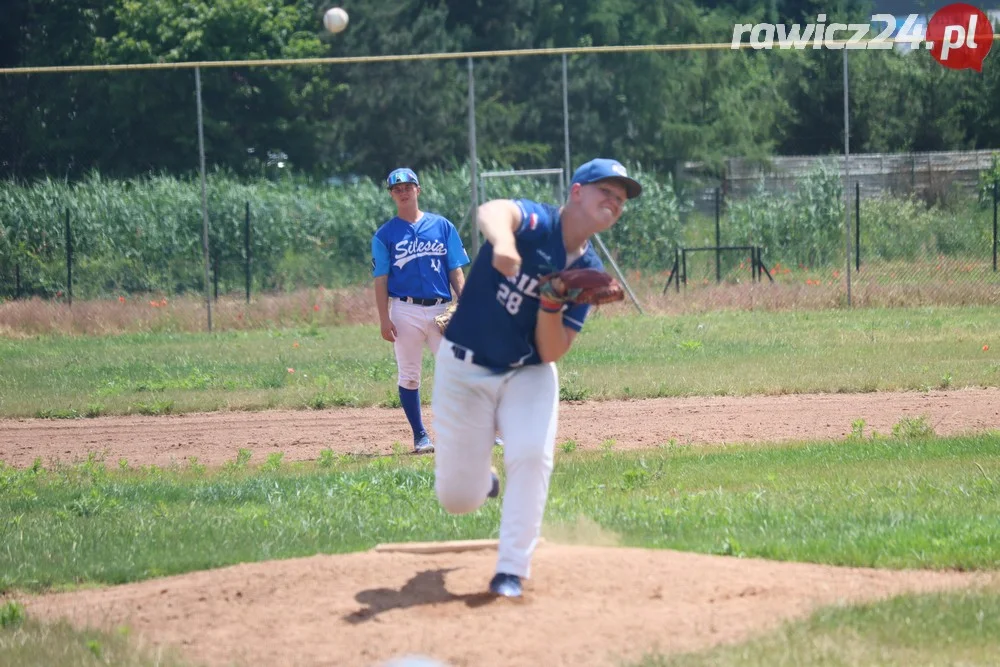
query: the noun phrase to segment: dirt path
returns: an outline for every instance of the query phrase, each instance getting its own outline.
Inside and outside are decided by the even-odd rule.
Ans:
[[[717,557],[679,552],[544,544],[538,549],[524,601],[493,600],[481,594],[496,557],[492,552],[428,555],[362,553],[247,564],[99,590],[47,596],[30,602],[27,612],[48,616],[70,615],[76,622],[114,627],[128,623],[138,637],[180,647],[186,655],[212,665],[374,666],[407,654],[429,655],[449,665],[478,667],[546,665],[574,667],[616,665],[621,658],[637,660],[650,651],[688,651],[741,640],[827,604],[883,598],[906,591],[929,591],[972,584],[978,577],[961,573],[892,572]]]
[[[928,591],[983,583],[991,575],[855,569],[717,557],[668,551],[614,548],[614,537],[582,529],[570,545],[547,542],[539,548],[524,602],[493,600],[481,595],[494,565],[495,552],[420,555],[370,552],[246,564],[98,590],[48,595],[25,600],[29,613],[45,618],[66,616],[79,625],[131,626],[140,642],[177,647],[186,657],[208,665],[375,666],[408,654],[426,655],[453,666],[532,665],[611,665],[622,659],[637,660],[650,651],[686,651],[742,640],[828,604],[878,599],[909,591]],[[559,437],[587,449],[613,438],[615,449],[650,447],[673,440],[680,444],[777,441],[845,437],[856,419],[865,419],[867,432],[889,433],[899,420],[923,417],[940,436],[1000,429],[1000,390],[994,388],[921,393],[670,399],[562,405]],[[339,409],[329,411],[200,414],[165,417],[104,418],[74,421],[0,420],[0,460],[23,467],[39,456],[45,462],[78,460],[93,452],[135,464],[183,464],[191,455],[207,465],[232,460],[240,447],[250,449],[259,463],[271,452],[283,452],[286,460],[312,459],[328,447],[340,452],[375,455],[392,453],[394,441],[410,446],[401,410]]]
[[[615,449],[646,448],[673,441],[679,444],[762,442],[846,437],[854,420],[864,419],[868,435],[874,430],[887,435],[901,419],[923,417],[939,436],[1000,428],[1000,388],[945,391],[731,397],[704,397],[567,404],[561,406],[558,441],[573,440],[583,449],[598,447],[607,440],[613,440]],[[407,451],[413,443],[401,409],[341,408],[321,411],[280,411],[189,414],[163,417],[109,417],[75,420],[0,420],[0,461],[22,468],[39,456],[44,462],[80,460],[92,452],[103,454],[110,463],[124,458],[132,465],[184,463],[193,456],[202,464],[213,465],[234,459],[239,448],[252,450],[252,461],[261,462],[271,453],[283,452],[285,461],[315,459],[325,447],[344,454],[390,455],[396,442]],[[429,411],[425,422],[434,425]]]

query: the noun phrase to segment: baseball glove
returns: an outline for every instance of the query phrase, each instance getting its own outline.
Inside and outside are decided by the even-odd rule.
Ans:
[[[567,303],[598,305],[623,300],[625,296],[623,288],[617,280],[602,270],[583,268],[585,269],[569,269],[546,275],[541,278],[539,292],[542,309],[552,312],[559,310]]]
[[[442,334],[444,333],[457,307],[457,302],[453,301],[445,311],[435,317],[434,320]]]

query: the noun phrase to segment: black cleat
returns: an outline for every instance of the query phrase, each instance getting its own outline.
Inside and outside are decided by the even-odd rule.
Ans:
[[[487,498],[497,498],[500,493],[500,482],[498,477],[496,473],[491,471],[491,486],[490,490],[487,495]]]
[[[522,596],[522,584],[519,576],[503,573],[497,573],[490,582],[489,587],[489,592],[497,596],[512,598],[518,598]]]

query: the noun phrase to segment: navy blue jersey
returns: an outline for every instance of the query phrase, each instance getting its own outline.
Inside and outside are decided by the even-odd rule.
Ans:
[[[396,216],[383,224],[376,232],[372,240],[372,265],[374,277],[388,275],[387,284],[390,297],[409,297],[425,299],[452,298],[448,273],[470,262],[455,226],[445,218],[437,214],[424,212],[419,220],[413,224]]]
[[[514,200],[521,212],[522,221],[515,233],[516,247],[522,261],[520,273],[512,278],[505,277],[492,266],[493,247],[489,242],[484,243],[468,276],[456,311],[447,329],[446,337],[451,341],[472,351],[475,362],[480,365],[501,369],[541,363],[534,339],[539,306],[538,284],[541,276],[566,268],[588,268],[603,269],[603,265],[592,245],[588,242],[585,252],[568,266],[558,207],[526,200]],[[571,304],[563,313],[563,324],[577,331],[581,330],[591,306],[583,304]]]

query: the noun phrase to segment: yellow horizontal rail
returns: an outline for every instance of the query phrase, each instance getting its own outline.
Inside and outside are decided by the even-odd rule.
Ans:
[[[11,75],[30,74],[97,72],[235,67],[280,67],[314,65],[342,65],[364,63],[385,63],[407,61],[477,59],[501,57],[572,55],[606,53],[662,52],[685,51],[734,50],[753,49],[751,44],[741,41],[735,48],[731,42],[715,43],[631,45],[524,49],[445,53],[410,54],[371,56],[314,58],[210,61],[167,62],[124,64],[59,66],[0,68],[0,74]],[[865,48],[870,44],[909,43],[910,38],[879,40],[875,39],[855,41],[847,40],[820,40],[805,42],[799,47],[781,47],[776,38],[769,51],[786,51],[825,48],[835,49],[850,44],[851,50]],[[1000,38],[1000,34],[994,34],[994,41]]]

